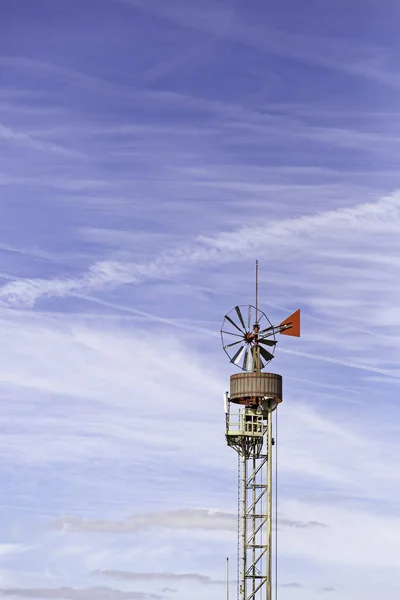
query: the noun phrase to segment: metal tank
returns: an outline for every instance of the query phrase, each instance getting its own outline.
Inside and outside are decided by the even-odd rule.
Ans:
[[[263,400],[268,400],[271,407],[275,407],[278,403],[282,402],[282,376],[278,374],[261,372],[245,372],[234,374],[230,378],[230,401],[237,404],[248,405],[259,405],[264,404]]]

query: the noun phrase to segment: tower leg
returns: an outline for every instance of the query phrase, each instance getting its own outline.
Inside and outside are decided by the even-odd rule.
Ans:
[[[246,488],[247,472],[247,461],[246,454],[244,451],[241,456],[241,554],[242,552],[241,561],[241,570],[240,579],[239,596],[241,600],[246,600],[246,543],[247,529],[246,500],[247,492]]]
[[[272,463],[273,465],[272,456],[272,411],[268,410],[267,433],[267,510],[267,536],[268,540],[267,542],[268,546],[267,559],[267,600],[272,600],[272,587],[271,583],[272,575]]]

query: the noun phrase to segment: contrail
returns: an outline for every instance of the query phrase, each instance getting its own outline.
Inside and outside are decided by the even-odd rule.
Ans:
[[[219,337],[219,333],[209,329],[200,327],[190,324],[183,323],[179,321],[162,317],[137,309],[105,301],[92,296],[85,295],[73,294],[74,296],[105,306],[140,316],[156,322],[161,322],[168,325],[185,330],[196,331],[214,337]],[[396,371],[392,371],[339,359],[295,350],[289,350],[284,348],[280,348],[280,352],[320,361],[336,364],[347,367],[371,372],[394,378],[400,378],[400,374]]]
[[[375,367],[365,365],[335,358],[312,354],[294,350],[289,350],[281,348],[279,352],[296,355],[302,357],[313,359],[340,365],[348,367],[353,368],[364,370],[377,373],[396,378],[399,378],[400,376],[397,371],[393,371],[382,369]]]

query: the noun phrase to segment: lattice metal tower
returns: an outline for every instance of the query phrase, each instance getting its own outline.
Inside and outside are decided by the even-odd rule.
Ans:
[[[230,379],[230,392],[225,393],[226,433],[227,444],[239,454],[239,488],[238,529],[239,540],[238,573],[238,600],[272,600],[272,497],[273,473],[272,448],[274,444],[272,425],[272,414],[282,400],[282,375],[262,371],[274,357],[273,353],[277,344],[276,333],[300,337],[300,310],[294,313],[277,326],[273,326],[266,316],[258,307],[258,264],[256,261],[256,305],[237,306],[225,316],[221,331],[223,347],[231,362],[245,372],[232,375]]]

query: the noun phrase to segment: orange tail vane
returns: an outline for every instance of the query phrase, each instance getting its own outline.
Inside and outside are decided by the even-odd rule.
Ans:
[[[284,335],[300,337],[300,308],[298,310],[282,322],[281,322],[279,327],[281,328],[280,333]]]

